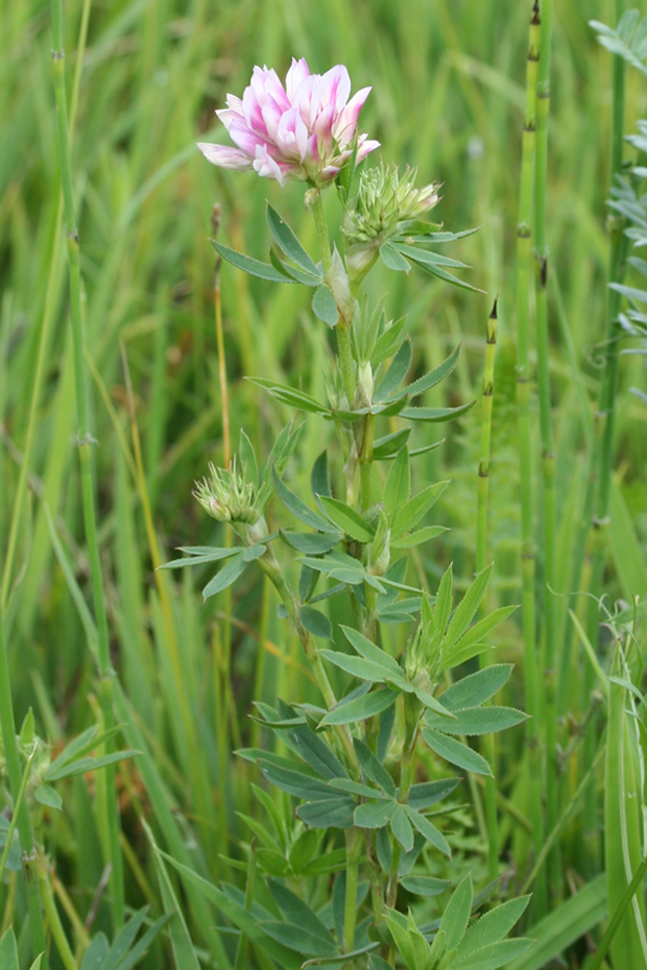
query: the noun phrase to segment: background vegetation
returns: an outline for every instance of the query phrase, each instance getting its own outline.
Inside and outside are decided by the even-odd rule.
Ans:
[[[475,267],[469,277],[486,295],[466,293],[413,273],[406,283],[416,374],[436,366],[460,340],[464,351],[452,379],[428,395],[429,405],[463,404],[480,394],[487,317],[498,294],[499,324],[490,493],[491,606],[521,602],[515,386],[515,247],[529,3],[514,0],[330,0],[324,5],[283,0],[73,2],[65,3],[64,29],[88,367],[93,376],[89,400],[98,491],[99,532],[113,663],[119,675],[118,717],[130,721],[129,744],[147,753],[117,768],[128,906],[163,910],[145,821],[163,846],[215,879],[232,875],[247,828],[235,812],[250,813],[251,766],[230,756],[235,747],[259,740],[260,728],[248,718],[253,699],[306,696],[311,689],[303,656],[278,615],[270,585],[251,569],[233,593],[200,603],[201,575],[153,573],[178,544],[223,544],[221,527],[202,515],[190,492],[210,461],[223,462],[222,419],[213,300],[212,206],[221,204],[220,241],[259,257],[268,250],[267,230],[260,218],[267,197],[315,249],[314,231],[302,209],[302,189],[212,169],[194,146],[221,134],[213,113],[229,91],[241,93],[256,62],[285,70],[292,55],[305,56],[314,71],[344,62],[356,87],[373,85],[361,126],[382,142],[384,158],[419,167],[420,180],[444,182],[438,216],[450,230],[482,226],[452,253]],[[1,8],[0,161],[0,539],[4,622],[18,724],[32,707],[38,730],[57,750],[101,716],[78,470],[65,241],[62,230],[49,5],[38,0],[4,1]],[[555,9],[548,201],[550,353],[558,503],[558,593],[568,593],[574,533],[582,514],[588,437],[604,356],[612,62],[586,21],[615,22],[613,3],[557,0]],[[266,287],[223,265],[222,290],[232,441],[243,426],[261,455],[290,414],[242,376],[267,376],[323,397],[328,340],[299,287]],[[45,835],[57,901],[76,946],[109,921],[103,883],[107,835],[99,772],[61,785],[65,812],[45,812]],[[627,388],[646,386],[642,358],[628,355],[621,361],[612,515],[604,588],[611,602],[647,592],[647,515],[645,407]],[[442,431],[418,431],[413,445],[447,437],[417,465],[421,483],[452,479],[431,520],[452,528],[417,560],[418,581],[431,590],[450,561],[460,589],[474,575],[480,422],[477,409]],[[528,801],[522,727],[500,742],[499,790],[512,804],[502,815],[501,860],[511,886],[519,889],[528,870]],[[600,870],[602,817],[575,813],[562,838],[565,895]],[[588,660],[573,639],[569,685],[560,700],[561,740],[566,748],[586,704],[579,686]],[[497,658],[518,663],[506,700],[523,707],[521,618],[515,615],[500,629]],[[206,966],[222,944],[212,913],[189,898],[186,911]],[[296,489],[325,445],[315,417],[309,417],[290,473]],[[465,810],[463,845],[478,886],[487,881],[486,839]],[[0,888],[1,926],[25,927],[22,884],[10,873]],[[625,131],[632,132],[647,108],[645,78],[628,73]],[[404,307],[404,280],[376,275],[389,290],[388,314],[398,317]],[[578,784],[578,752],[566,762],[565,805]],[[163,936],[143,966],[171,966]],[[460,853],[446,873],[453,879],[466,868]],[[571,966],[580,966],[588,945],[570,950]],[[557,606],[561,632],[566,624],[566,598]],[[541,493],[538,443],[535,491]]]

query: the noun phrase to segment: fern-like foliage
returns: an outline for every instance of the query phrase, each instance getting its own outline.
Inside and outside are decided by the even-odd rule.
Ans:
[[[640,18],[640,12],[634,9],[625,12],[615,29],[595,20],[589,22],[590,26],[598,32],[598,42],[612,53],[621,57],[644,74],[647,74],[647,16]]]

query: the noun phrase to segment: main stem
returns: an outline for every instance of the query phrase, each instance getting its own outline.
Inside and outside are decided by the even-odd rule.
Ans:
[[[340,314],[335,330],[337,337],[340,365],[345,392],[348,400],[348,408],[352,407],[356,384],[356,378],[351,346],[350,324],[343,319]],[[311,205],[322,258],[322,265],[325,277],[330,272],[332,261],[332,256],[326,220],[320,190]]]
[[[51,0],[53,51],[59,154],[68,250],[70,286],[70,316],[73,338],[73,353],[78,429],[78,445],[81,468],[83,513],[98,634],[98,658],[105,726],[108,731],[114,724],[112,701],[112,673],[109,649],[108,628],[96,525],[95,496],[91,456],[91,437],[88,424],[85,391],[84,351],[81,310],[81,288],[79,254],[79,239],[74,210],[70,153],[69,149],[64,59],[62,36],[62,0]],[[124,921],[124,895],[123,868],[119,838],[120,826],[116,793],[116,772],[114,766],[107,766],[106,771],[106,798],[105,815],[108,826],[112,915],[115,929],[120,929]],[[106,743],[107,754],[114,751],[114,738]]]
[[[42,969],[47,970],[46,940],[39,888],[38,872],[34,840],[26,802],[23,798],[20,805],[18,815],[18,826],[22,856],[22,862],[26,885],[34,958],[43,952]],[[17,803],[22,780],[19,752],[17,742],[7,654],[4,637],[2,609],[0,611],[0,727],[13,802]]]
[[[548,831],[553,831],[557,822],[557,712],[556,699],[557,659],[556,653],[557,631],[556,598],[556,520],[555,457],[552,431],[548,341],[547,290],[548,255],[546,205],[547,183],[548,123],[550,104],[550,77],[553,0],[542,0],[540,50],[537,90],[537,112],[535,190],[536,320],[537,364],[542,450],[542,468],[544,484],[544,652],[545,661],[544,680],[545,700],[544,741],[546,749],[546,823]],[[561,891],[561,873],[558,842],[548,857],[548,875],[552,898],[559,898]]]
[[[495,301],[487,326],[485,361],[483,384],[483,399],[481,434],[481,451],[478,474],[476,572],[480,573],[486,567],[487,549],[487,517],[490,467],[492,416],[494,383],[494,370],[497,334],[497,302]],[[496,879],[498,872],[498,826],[496,800],[496,784],[495,777],[489,775],[486,779],[486,807],[488,842],[488,863],[490,880]],[[486,735],[484,741],[484,751],[494,773],[496,756],[494,739],[492,735]],[[481,653],[480,660],[481,669],[487,664],[487,656]]]
[[[530,387],[529,360],[529,281],[532,252],[532,231],[533,174],[537,119],[537,88],[540,30],[539,6],[535,1],[530,24],[526,82],[526,105],[522,147],[522,159],[517,240],[517,390],[522,536],[522,609],[524,644],[524,678],[527,710],[530,715],[526,730],[529,764],[534,847],[536,856],[541,851],[543,840],[542,785],[542,761],[538,728],[539,702],[538,686],[539,668],[536,645],[535,612],[535,567],[533,533],[533,508],[532,465],[530,447],[531,430],[529,409]],[[536,897],[538,914],[546,910],[546,887],[543,873],[537,878]]]

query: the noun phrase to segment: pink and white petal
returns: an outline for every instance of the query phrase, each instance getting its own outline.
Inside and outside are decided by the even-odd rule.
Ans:
[[[284,186],[291,173],[290,167],[285,164],[281,164],[274,159],[269,153],[266,148],[258,146],[256,157],[253,163],[253,167],[260,176],[277,180],[281,186]]]
[[[242,116],[243,114],[243,104],[242,100],[238,97],[231,94],[227,94],[226,101],[227,107],[231,110],[236,112]]]
[[[333,180],[338,174],[340,170],[340,166],[334,165],[328,165],[319,172],[316,179],[317,183],[322,184],[326,184]]]
[[[268,94],[261,110],[262,118],[262,125],[267,134],[268,140],[276,142],[277,130],[282,118],[293,109],[284,110],[274,98],[271,94]]]
[[[305,58],[297,60],[292,57],[292,63],[286,75],[286,90],[288,98],[292,104],[295,99],[296,93],[303,80],[311,74]]]
[[[228,131],[231,125],[234,122],[246,124],[245,120],[242,114],[235,110],[230,108],[220,109],[215,112],[217,116]]]
[[[198,143],[197,146],[208,161],[217,166],[242,171],[251,170],[253,167],[252,159],[243,152],[237,149],[222,145],[207,143]]]
[[[249,129],[245,122],[235,118],[231,123],[229,129],[229,134],[232,140],[242,151],[254,158],[256,153],[256,148],[260,145],[267,145],[267,140],[258,133]]]
[[[248,128],[253,131],[256,131],[263,136],[267,138],[267,132],[262,112],[262,106],[265,100],[259,100],[258,96],[251,86],[248,86],[243,93],[242,106],[244,120]]]
[[[311,129],[317,112],[319,103],[318,94],[318,83],[321,77],[317,75],[309,75],[303,79],[296,92],[293,101],[293,105],[307,127]]]
[[[302,154],[307,143],[308,131],[302,119],[295,109],[291,109],[283,113],[277,126],[275,141],[278,150],[282,158],[289,162],[302,161]]]
[[[361,135],[358,141],[358,147],[356,159],[358,163],[365,159],[371,152],[381,147],[381,142],[374,140],[367,140],[365,135]]]
[[[334,137],[341,143],[347,143],[351,141],[354,136],[356,129],[360,112],[372,88],[369,86],[358,91],[340,113],[335,123],[333,130]]]
[[[323,157],[331,153],[333,141],[332,131],[335,114],[335,106],[330,103],[322,108],[317,117],[314,124],[314,132],[317,138],[318,146],[320,155]]]
[[[350,95],[351,85],[350,77],[347,68],[343,65],[336,65],[324,74],[321,79],[320,88],[320,104],[322,108],[328,104],[333,104],[335,108],[336,112],[340,112],[346,104]]]

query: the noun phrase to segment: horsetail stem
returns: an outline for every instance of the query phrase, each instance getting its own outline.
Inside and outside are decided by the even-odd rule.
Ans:
[[[543,515],[544,571],[543,605],[544,619],[544,680],[545,702],[543,733],[546,750],[546,827],[551,832],[557,823],[557,709],[556,705],[557,625],[555,589],[556,585],[556,520],[555,457],[552,431],[547,308],[547,285],[548,263],[546,204],[547,187],[548,121],[550,106],[550,77],[553,0],[542,0],[541,17],[540,57],[538,66],[535,188],[536,323],[537,369],[541,433],[544,511]],[[559,897],[561,882],[558,842],[548,856],[548,873],[552,897]]]
[[[481,436],[481,450],[478,474],[477,520],[476,572],[480,573],[486,567],[487,547],[487,521],[491,444],[491,435],[494,383],[494,371],[498,323],[497,304],[495,300],[487,325],[484,374],[483,381]],[[486,807],[488,842],[488,861],[490,880],[496,879],[498,873],[498,830],[495,777],[489,776],[486,779]],[[495,775],[496,750],[493,735],[486,735],[484,742],[485,755]],[[480,654],[480,667],[487,665],[486,654]],[[482,604],[482,613],[485,613],[485,597]]]
[[[534,162],[537,120],[537,88],[541,18],[536,0],[530,22],[526,80],[526,102],[522,148],[522,157],[517,236],[517,394],[522,534],[522,604],[526,706],[530,716],[527,722],[527,740],[529,759],[534,849],[538,856],[543,843],[542,786],[541,750],[539,743],[539,720],[538,665],[535,623],[535,558],[533,538],[533,501],[529,403],[530,393],[529,358],[529,280],[532,255],[532,215]],[[536,894],[538,912],[543,913],[546,907],[544,876],[540,874],[537,881]]]
[[[51,0],[53,44],[53,60],[55,84],[58,142],[64,214],[68,247],[70,320],[72,328],[79,457],[81,466],[83,514],[98,635],[98,663],[102,686],[102,700],[106,731],[114,727],[114,715],[112,707],[112,672],[109,648],[108,627],[96,524],[94,477],[91,456],[92,439],[87,418],[84,360],[84,342],[81,309],[81,284],[79,250],[79,238],[75,215],[69,142],[65,82],[65,57],[63,47],[61,0]],[[112,914],[115,929],[120,929],[124,921],[124,895],[123,868],[119,838],[120,824],[116,790],[116,769],[111,765],[106,768],[105,798],[105,817],[108,825]],[[115,749],[114,738],[106,741],[106,752],[110,755]]]

